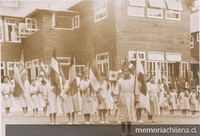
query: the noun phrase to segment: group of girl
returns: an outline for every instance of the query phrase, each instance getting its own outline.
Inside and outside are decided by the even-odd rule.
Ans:
[[[101,75],[104,80],[103,84],[101,86],[98,90],[93,90],[90,84],[89,77],[89,71],[85,69],[82,73],[81,78],[77,77],[76,78],[78,88],[73,88],[66,80],[66,84],[62,88],[60,94],[54,93],[58,90],[55,86],[51,85],[50,79],[45,78],[44,73],[40,71],[39,78],[32,80],[30,85],[26,78],[22,80],[24,93],[19,96],[20,101],[20,105],[23,111],[23,116],[29,116],[28,111],[28,107],[31,107],[33,110],[33,114],[36,118],[38,115],[38,109],[42,107],[44,116],[49,116],[50,120],[50,124],[57,124],[56,119],[57,114],[62,113],[66,114],[68,118],[68,124],[78,124],[75,118],[78,113],[83,114],[85,122],[85,124],[94,124],[90,120],[91,114],[98,113],[100,120],[100,124],[107,124],[109,123],[106,118],[106,113],[112,109],[116,109],[116,120],[119,121],[119,112],[117,112],[119,105],[119,94],[116,93],[117,87],[113,83],[110,87],[110,82],[106,81],[106,74],[101,72]],[[199,106],[198,93],[195,87],[192,87],[192,90],[189,94],[189,88],[183,87],[181,93],[177,96],[177,92],[173,86],[170,86],[170,92],[166,92],[165,88],[163,83],[159,84],[155,82],[155,76],[151,76],[147,82],[148,95],[149,99],[149,104],[150,110],[145,112],[148,116],[148,122],[156,122],[153,120],[153,116],[158,115],[164,116],[163,113],[163,109],[167,109],[170,111],[170,115],[173,116],[175,111],[180,110],[182,111],[182,116],[185,117],[188,110],[192,112],[192,117],[195,117],[195,113],[199,110]],[[13,94],[15,87],[14,80],[9,81],[9,76],[3,76],[1,82],[2,80],[1,88],[2,100],[2,104],[5,109],[6,116],[12,116],[10,113],[10,107],[14,106],[14,99]],[[142,124],[141,113],[143,108],[138,101],[136,105],[135,101],[133,109],[136,109],[136,121]],[[135,91],[135,100],[140,97]],[[111,87],[113,90],[110,92]],[[123,78],[123,75],[120,77]],[[134,87],[131,88],[134,90]]]

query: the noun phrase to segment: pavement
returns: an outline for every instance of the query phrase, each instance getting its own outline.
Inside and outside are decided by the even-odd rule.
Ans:
[[[22,110],[19,106],[19,102],[20,101],[16,100],[16,106],[11,108],[11,112],[12,116],[10,117],[5,116],[5,111],[2,107],[1,112],[1,136],[5,136],[5,133],[6,125],[11,124],[35,124],[44,124],[49,125],[49,117],[44,116],[42,110],[43,109],[39,109],[39,115],[38,117],[34,117],[31,109],[29,109],[29,117],[24,117],[22,114]],[[196,117],[192,117],[191,112],[188,112],[186,117],[182,117],[181,115],[181,111],[175,111],[175,116],[170,116],[168,110],[164,110],[163,112],[164,116],[155,116],[154,119],[158,123],[153,123],[156,124],[200,124],[200,116],[199,111],[197,114],[196,112]],[[57,118],[57,122],[61,125],[67,125],[68,123],[68,119],[66,115],[59,115]],[[107,120],[111,123],[109,124],[117,124],[117,122],[114,115],[113,114],[115,112],[111,112],[112,114],[107,116]],[[77,121],[80,125],[83,124],[84,124],[84,119],[83,115],[79,114],[77,115],[76,116],[76,123]],[[92,115],[90,120],[96,125],[97,124],[99,124],[99,119],[98,115]],[[141,119],[145,122],[141,123],[132,123],[135,124],[145,124],[143,125],[151,124],[147,122],[147,118],[144,113]]]

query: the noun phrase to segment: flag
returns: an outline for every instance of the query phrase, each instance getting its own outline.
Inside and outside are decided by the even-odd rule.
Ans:
[[[18,70],[21,78],[24,79],[25,79],[27,75],[26,75],[25,71],[26,72],[24,64],[24,53],[23,55],[24,51],[22,50],[20,61],[19,69]]]
[[[54,48],[53,55],[51,61],[51,66],[50,64],[51,68],[51,85],[56,87],[55,92],[53,92],[57,94],[55,95],[59,95],[61,91],[60,83],[59,72],[59,64],[56,58],[56,48]]]
[[[59,71],[61,78],[62,78],[60,82],[61,82],[62,86],[64,86],[66,82],[66,80],[62,67],[60,63],[59,64]]]
[[[69,75],[69,88],[71,92],[71,95],[75,95],[78,91],[78,87],[76,79],[76,71],[74,62],[73,51],[72,53],[70,62]]]
[[[92,87],[95,91],[99,89],[100,87],[104,82],[102,77],[101,76],[99,71],[98,70],[94,57],[93,52],[91,54],[90,60],[91,64],[90,62],[90,67],[89,80]]]
[[[49,76],[48,71],[46,71],[45,66],[43,62],[43,60],[40,65],[40,72],[42,72],[43,73],[45,78],[48,79],[48,74]]]
[[[189,87],[188,88],[190,87],[188,86],[189,84],[189,80],[187,67],[186,65],[185,78],[185,87]]]
[[[36,72],[34,64],[33,63],[35,62],[32,62],[31,67],[31,80],[36,79]]]
[[[135,83],[136,83],[135,87],[136,87],[135,89],[137,90],[134,90],[140,92],[139,101],[142,107],[146,108],[147,111],[150,111],[150,107],[149,98],[147,91],[147,87],[145,79],[144,70],[138,54],[138,52],[136,52],[136,79]]]
[[[13,79],[15,80],[15,87],[14,92],[14,96],[19,96],[24,93],[24,89],[21,77],[20,76],[19,71],[16,65],[16,63],[14,63],[13,71],[14,71]]]
[[[159,66],[157,65],[156,73],[156,77],[157,83],[161,84],[162,79],[161,74],[161,72]]]

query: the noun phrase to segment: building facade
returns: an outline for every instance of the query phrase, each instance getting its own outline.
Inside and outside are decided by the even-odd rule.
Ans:
[[[191,70],[193,74],[193,77],[196,79],[198,79],[197,82],[199,85],[199,73],[200,75],[199,70],[199,12],[195,12],[190,14],[190,25],[191,41],[191,59],[192,57],[191,64]]]
[[[97,64],[99,70],[105,72],[111,70],[119,70],[124,60],[125,56],[129,58],[129,61],[135,62],[136,51],[138,51],[144,67],[146,75],[154,75],[158,67],[166,76],[173,75],[176,77],[180,77],[185,76],[186,72],[191,70],[190,65],[191,56],[190,51],[190,13],[184,0],[142,0],[138,1],[134,0],[104,0],[98,1],[94,0],[88,1],[82,0],[71,4],[63,2],[62,6],[54,8],[38,8],[17,19],[17,21],[7,20],[8,16],[1,16],[3,38],[1,44],[2,54],[1,59],[2,73],[9,74],[9,62],[19,61],[22,49],[24,52],[25,64],[30,76],[33,69],[38,72],[40,62],[42,61],[48,66],[50,62],[54,47],[56,47],[56,51],[58,59],[61,63],[66,76],[68,75],[69,61],[73,48],[74,50],[74,55],[76,64],[77,72],[81,72],[84,68],[90,58],[91,51],[94,50]],[[10,43],[10,40],[15,41],[14,43]],[[11,37],[15,33],[16,37]]]

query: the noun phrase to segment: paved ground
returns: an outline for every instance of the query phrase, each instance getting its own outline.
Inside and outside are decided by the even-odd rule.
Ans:
[[[29,111],[30,116],[28,117],[23,117],[22,115],[22,111],[13,111],[12,114],[14,116],[8,117],[6,117],[4,111],[1,112],[1,135],[4,136],[5,136],[5,125],[8,124],[49,124],[49,117],[46,117],[42,115],[42,111],[40,108],[39,112],[40,116],[39,117],[35,117],[32,115],[32,111]],[[174,117],[169,116],[169,111],[164,111],[165,116],[161,117],[162,116],[156,116],[155,119],[157,122],[157,124],[200,124],[200,117],[199,113],[197,113],[197,117],[191,117],[191,113],[189,112],[188,111],[188,116],[183,118],[182,116],[181,118],[181,112],[177,110]],[[63,124],[67,124],[68,122],[68,120],[66,116],[60,115],[57,118],[57,122],[62,125]],[[117,124],[116,120],[115,122],[115,117],[112,115],[108,116],[107,115],[107,120],[112,124]],[[95,115],[94,114],[91,118],[91,121],[95,123],[95,124],[99,124],[99,117]],[[77,122],[81,124],[84,124],[84,120],[83,116],[80,115],[76,117]],[[150,124],[148,123],[147,122],[147,118],[148,117],[144,116],[142,118],[144,122],[143,124]],[[136,124],[138,124],[137,122]]]

